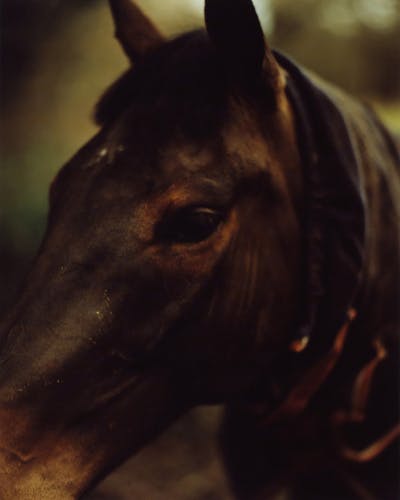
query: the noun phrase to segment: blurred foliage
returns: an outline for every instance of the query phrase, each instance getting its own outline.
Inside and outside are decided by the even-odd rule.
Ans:
[[[43,233],[47,209],[47,192],[49,184],[56,171],[94,132],[95,128],[90,119],[92,107],[103,90],[128,64],[113,37],[113,30],[106,0],[1,0],[1,84],[0,88],[2,115],[0,135],[1,140],[0,207],[0,311],[9,305],[16,287],[36,250]],[[351,92],[371,101],[388,125],[400,134],[400,0],[256,0],[256,6],[261,17],[269,42],[326,78],[342,86]],[[168,36],[202,25],[203,0],[139,0],[138,2]]]
[[[307,66],[316,71],[325,78],[336,83],[355,94],[377,99],[390,100],[400,99],[400,0],[304,0],[296,2],[289,0],[274,0],[274,29],[272,40],[274,45],[281,48]]]

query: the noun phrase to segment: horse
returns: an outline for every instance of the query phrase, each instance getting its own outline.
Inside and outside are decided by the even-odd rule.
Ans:
[[[235,499],[272,499],[284,493],[289,498],[394,499],[398,488],[398,358],[400,286],[400,154],[392,138],[371,109],[314,76],[268,46],[251,0],[205,0],[205,29],[167,40],[131,0],[110,0],[117,36],[132,65],[104,94],[95,108],[100,131],[62,168],[51,185],[47,230],[37,256],[16,303],[2,323],[0,341],[0,498],[76,500],[89,492],[103,478],[190,409],[201,404],[224,404],[226,409],[219,436],[226,469]]]

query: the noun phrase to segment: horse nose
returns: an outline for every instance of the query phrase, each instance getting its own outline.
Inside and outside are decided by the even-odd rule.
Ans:
[[[7,453],[13,455],[21,461],[25,462],[29,460],[32,456],[35,445],[39,440],[39,434],[37,428],[33,423],[33,418],[29,411],[20,407],[16,408],[4,407],[1,404],[0,409],[0,454]]]
[[[19,393],[23,392],[22,386],[18,387],[13,378],[15,371],[15,364],[14,360],[16,344],[12,342],[18,338],[18,331],[21,327],[16,324],[14,324],[6,328],[0,329],[0,405],[4,405],[10,403],[16,399],[18,394]],[[23,364],[22,359],[19,364]]]
[[[49,428],[56,428],[57,423],[56,419],[48,418],[46,423],[43,419],[43,413],[45,408],[51,412],[51,394],[45,386],[37,383],[36,375],[32,369],[32,364],[29,354],[29,348],[25,352],[18,343],[24,343],[24,328],[22,322],[17,322],[7,329],[1,332],[0,371],[0,455],[6,455],[22,463],[28,462],[33,455],[36,448],[40,441],[41,430],[45,424]]]
[[[22,413],[32,419],[41,412],[43,407],[51,403],[56,391],[60,392],[61,379],[56,368],[57,361],[48,359],[41,360],[38,346],[34,340],[34,332],[26,327],[24,321],[20,319],[7,327],[0,335],[1,346],[0,351],[0,411],[5,415],[15,414],[19,417]]]
[[[25,328],[24,322],[20,319],[13,321],[6,321],[0,330],[0,405],[4,405],[11,404],[22,396],[28,388],[29,384],[27,378],[24,374],[31,363],[29,348],[24,337],[28,335]]]

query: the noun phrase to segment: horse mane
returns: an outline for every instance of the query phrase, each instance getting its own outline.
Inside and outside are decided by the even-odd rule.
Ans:
[[[136,115],[152,115],[157,117],[158,129],[164,125],[170,130],[173,125],[177,126],[189,135],[213,134],[222,123],[225,115],[228,94],[228,81],[222,69],[215,50],[212,46],[206,33],[202,30],[187,33],[166,43],[152,52],[127,71],[107,89],[96,105],[94,117],[97,124],[103,126],[113,121],[129,109],[134,109]]]
[[[161,143],[166,138],[171,137],[171,130],[178,129],[186,138],[205,139],[212,139],[227,120],[228,101],[232,98],[245,99],[255,104],[255,109],[262,109],[265,114],[276,109],[275,99],[267,90],[262,79],[248,86],[235,82],[235,76],[227,70],[221,57],[204,30],[196,30],[184,34],[164,44],[151,52],[128,70],[107,89],[96,105],[94,117],[97,125],[104,126],[112,122],[124,113],[131,110],[134,117],[136,132],[139,116],[141,120],[139,125],[145,129],[140,133],[144,141],[147,133]],[[151,117],[151,127],[147,122],[146,118]]]

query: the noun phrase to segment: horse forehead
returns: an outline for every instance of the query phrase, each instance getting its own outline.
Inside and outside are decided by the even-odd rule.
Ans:
[[[264,170],[265,166],[269,164],[273,156],[273,144],[271,144],[260,125],[250,110],[246,108],[243,104],[235,104],[231,109],[231,117],[226,123],[221,132],[224,156],[229,159],[232,165],[236,165],[240,169],[242,174],[244,168],[249,174],[254,170]]]
[[[257,121],[250,110],[243,104],[233,104],[226,120],[214,136],[202,141],[192,140],[182,135],[169,141],[162,152],[160,165],[165,174],[174,173],[178,168],[180,173],[216,175],[226,172],[226,166],[243,169],[264,168],[273,154],[273,145],[269,143]]]
[[[94,174],[124,179],[125,177],[135,181],[154,179],[158,185],[177,176],[181,178],[188,175],[192,176],[210,171],[222,153],[222,135],[218,133],[213,138],[193,138],[183,130],[172,130],[169,136],[158,142],[157,137],[149,133],[144,137],[134,129],[130,130],[124,129],[124,120],[109,131],[102,140],[92,151],[85,164],[80,166],[84,170],[93,168]]]
[[[219,156],[219,149],[216,144],[205,142],[201,144],[183,139],[179,139],[171,142],[163,148],[159,161],[160,168],[166,176],[177,174],[181,176],[186,174],[201,175],[206,172],[209,173],[213,166],[215,166],[216,160]]]
[[[180,179],[208,176],[221,178],[227,174],[227,167],[244,169],[264,168],[270,156],[270,148],[254,115],[245,105],[232,102],[224,123],[215,134],[200,138],[193,138],[183,130],[171,131],[170,136],[165,140],[158,142],[156,137],[143,137],[133,129],[127,129],[128,124],[124,118],[118,121],[105,133],[100,141],[96,141],[81,169],[86,170],[93,170],[94,177],[100,176],[107,180],[160,185]]]

